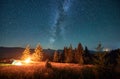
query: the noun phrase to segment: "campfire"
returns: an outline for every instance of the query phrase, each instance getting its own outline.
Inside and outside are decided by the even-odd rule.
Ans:
[[[30,57],[25,60],[23,61],[27,64],[31,62],[31,58]]]
[[[34,52],[35,53],[30,54],[30,48],[28,44],[27,46],[23,52],[21,57],[20,60],[14,60],[12,63],[12,65],[18,65],[18,66],[22,65],[26,65],[36,63],[37,61],[41,61],[43,58],[43,54],[41,46],[38,44]]]
[[[14,60],[12,63],[12,65],[18,65],[19,66],[29,64],[31,63],[31,58],[29,57],[24,60]]]

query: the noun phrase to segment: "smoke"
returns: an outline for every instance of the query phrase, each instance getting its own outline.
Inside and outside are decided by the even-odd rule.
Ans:
[[[55,42],[55,41],[61,38],[61,39],[65,39],[65,35],[64,37],[65,33],[65,27],[64,22],[68,11],[71,5],[72,0],[57,0],[57,5],[58,3],[57,8],[57,9],[55,21],[53,25],[52,27],[51,25],[51,32],[50,30],[51,35],[49,40],[51,47]],[[57,38],[58,37],[60,38]]]

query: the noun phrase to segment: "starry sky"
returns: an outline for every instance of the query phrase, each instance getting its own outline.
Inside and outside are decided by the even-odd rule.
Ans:
[[[40,43],[43,48],[61,49],[65,46],[69,46],[71,43],[73,46],[73,48],[76,47],[79,42],[81,42],[83,46],[87,46],[90,49],[95,49],[95,48],[98,44],[100,41],[102,43],[103,47],[112,49],[119,48],[120,48],[120,0],[0,0],[0,46],[9,47],[24,47],[28,44],[32,47],[30,48],[35,48],[38,43]]]

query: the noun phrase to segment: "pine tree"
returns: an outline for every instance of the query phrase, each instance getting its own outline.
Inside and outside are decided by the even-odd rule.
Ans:
[[[73,54],[72,49],[72,45],[70,45],[69,49],[67,51],[67,55],[66,62],[69,63],[73,62]]]
[[[120,66],[120,53],[119,55],[120,51],[120,48],[119,51],[117,61],[117,65]]]
[[[106,53],[96,53],[96,57],[98,58],[94,58],[94,63],[97,65],[101,66],[105,66],[105,64],[107,60],[106,58],[105,60],[105,57]]]
[[[85,46],[85,55],[87,55],[88,57],[89,53],[87,46]]]
[[[33,60],[38,61],[42,61],[43,59],[43,50],[41,46],[40,45],[39,43],[36,47],[35,52],[34,54],[33,52]]]
[[[81,43],[79,43],[75,54],[75,59],[76,63],[83,64],[84,60],[83,62],[83,55],[84,51],[82,46]]]
[[[99,52],[101,52],[103,49],[102,44],[100,42],[97,47],[95,49]]]
[[[85,53],[84,52],[83,47],[81,43],[78,44],[77,52],[81,54]]]
[[[62,53],[61,54],[60,58],[61,62],[65,62],[65,53],[66,47],[64,47],[64,49]]]
[[[74,56],[73,54],[74,58],[73,59],[75,60],[72,62],[77,63],[78,63],[77,60],[77,48],[75,48],[74,51]]]
[[[67,62],[68,52],[68,48],[66,46],[64,49],[64,56],[65,54],[64,62]]]
[[[29,57],[30,57],[30,47],[31,46],[27,45],[22,55],[21,59],[24,60]]]
[[[58,52],[59,56],[59,62],[61,62],[62,64],[63,60],[63,52]]]
[[[59,60],[59,54],[56,50],[54,53],[53,61],[56,62],[60,61]]]
[[[85,64],[92,64],[92,57],[87,47],[88,46],[85,46],[85,50],[83,55],[84,63]]]

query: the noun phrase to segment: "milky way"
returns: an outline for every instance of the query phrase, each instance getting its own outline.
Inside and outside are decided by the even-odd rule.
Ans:
[[[112,49],[116,48],[120,48],[120,19],[120,0],[0,0],[0,46],[5,47],[24,47],[28,44],[31,45],[31,48],[35,48],[37,43],[40,43],[43,48],[45,49],[49,48],[54,49],[63,49],[64,46],[69,46],[71,43],[73,48],[75,48],[79,42],[84,46],[82,47],[86,46],[91,50],[95,50],[95,48],[99,42],[100,40],[103,46],[103,47]]]
[[[65,20],[67,13],[68,12],[70,7],[72,3],[72,0],[61,0],[57,1],[58,5],[56,6],[57,8],[57,9],[55,21],[53,25],[52,27],[51,25],[51,30],[50,31],[51,35],[49,41],[50,45],[53,46],[56,40],[57,41],[59,39],[63,39],[64,41],[65,37],[65,25],[63,25],[63,23]],[[59,38],[57,38],[58,35]]]

